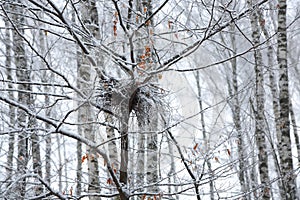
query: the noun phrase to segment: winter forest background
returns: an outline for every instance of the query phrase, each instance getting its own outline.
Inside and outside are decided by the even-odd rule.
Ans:
[[[299,126],[300,122],[300,67],[299,63],[300,55],[300,0],[103,0],[0,0],[0,195],[0,199],[91,199],[138,199],[147,200],[170,199],[183,199],[296,200],[300,195],[300,181],[299,177],[300,155]]]

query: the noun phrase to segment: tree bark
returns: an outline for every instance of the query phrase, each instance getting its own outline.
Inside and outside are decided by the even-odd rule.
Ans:
[[[145,150],[146,139],[144,129],[145,125],[144,121],[138,118],[139,122],[138,120],[139,132],[139,133],[137,137],[137,143],[138,148],[136,158],[137,158],[136,175],[136,182],[138,186],[142,186],[145,182],[145,167],[146,159],[145,161],[146,149]]]
[[[284,188],[286,195],[286,200],[292,200],[297,199],[296,192],[296,185],[295,176],[293,170],[292,150],[291,146],[290,129],[290,121],[289,117],[290,111],[289,83],[288,74],[287,51],[287,35],[286,18],[287,10],[286,0],[278,0],[278,36],[277,59],[279,66],[279,94],[280,116],[280,124],[281,136],[279,139],[279,150],[281,170],[282,172],[284,184]]]
[[[272,97],[272,101],[274,117],[276,136],[277,140],[280,140],[281,136],[280,127],[280,121],[279,123],[280,117],[279,106],[277,85],[274,70],[276,70],[274,67],[274,58],[273,53],[274,55],[273,47],[270,41],[270,36],[267,29],[265,25],[265,20],[262,12],[258,12],[259,16],[260,26],[267,42],[267,47],[268,45],[267,52],[267,58],[268,56],[267,64],[268,62],[269,83],[271,91]],[[281,176],[281,172],[279,164],[278,156],[276,152],[275,145],[273,145],[278,143],[274,141],[270,141],[272,142],[273,159],[276,170],[278,176]],[[282,200],[283,199],[285,195],[283,190],[280,190],[280,194]],[[279,180],[278,185],[279,188],[283,188],[283,184],[281,180]]]
[[[298,129],[295,115],[292,101],[290,98],[290,114],[293,130],[293,132],[294,136],[297,149],[298,161],[298,166],[300,163],[300,142],[298,132],[297,128]]]
[[[113,126],[112,128],[111,126],[113,125],[114,120],[112,115],[108,113],[104,113],[105,121],[107,123],[106,130],[107,140],[111,142],[108,143],[108,152],[110,160],[112,164],[112,168],[117,172],[121,168],[119,167],[120,163],[118,159],[117,139],[113,139],[116,137]],[[103,93],[104,99],[104,108],[107,110],[112,111],[112,95],[113,89],[115,85],[114,80],[110,79],[104,79],[103,78],[102,83],[104,90],[104,95]],[[112,192],[116,192],[114,191],[112,190]]]
[[[12,81],[15,75],[12,71],[12,48],[11,37],[11,33],[10,28],[9,30],[10,24],[9,22],[6,18],[5,23],[5,28],[6,26],[5,35],[5,56],[6,54],[5,66],[7,70],[6,74],[7,76],[7,80]],[[11,183],[13,179],[12,175],[13,169],[13,162],[15,147],[14,149],[15,141],[15,134],[12,132],[10,132],[8,138],[9,136],[8,145],[7,163],[6,170],[7,176],[6,183],[7,181],[6,186],[7,188]],[[13,128],[16,122],[16,112],[15,114],[16,109],[13,106],[9,105],[9,122],[11,126],[9,130],[13,130]],[[15,99],[14,96],[13,91],[9,92],[9,98],[11,99]],[[9,89],[13,89],[13,85],[10,83],[8,83],[8,87]],[[8,9],[9,11],[10,7],[8,4],[6,7],[7,11]]]
[[[207,135],[204,117],[204,112],[201,112],[200,117],[201,124],[202,130],[202,134],[205,148],[204,150],[205,154],[208,154],[210,147],[209,142],[210,144],[209,138]],[[199,107],[200,111],[203,111],[202,94],[200,81],[200,75],[198,70],[196,73],[195,79],[196,78],[197,95]],[[208,172],[210,175],[209,179],[210,195],[210,199],[213,200],[214,200],[214,189],[213,174],[210,159],[208,159],[207,162]],[[195,185],[196,189],[196,191],[199,186],[197,185]]]
[[[80,107],[78,111],[78,120],[80,128],[79,127],[80,134],[84,135],[88,139],[94,143],[96,139],[96,132],[93,123],[95,120],[94,111],[92,107],[88,102],[88,99],[83,99],[83,103]],[[96,2],[93,0],[90,0],[82,2],[81,12],[82,20],[87,29],[94,37],[98,38],[99,32],[98,12],[97,11]],[[91,66],[87,55],[82,54],[82,59],[78,67],[78,86],[81,91],[88,97],[92,92],[92,82],[94,78],[93,73],[95,72]],[[95,149],[86,146],[88,159],[87,158],[88,166],[88,178],[89,176],[88,191],[91,193],[95,193],[100,192],[99,171],[98,160],[97,155]],[[99,197],[91,196],[88,199],[93,200],[99,199]]]
[[[82,161],[83,157],[82,148],[82,143],[81,141],[77,141],[76,147],[77,155],[77,164],[76,177],[77,181],[76,190],[76,195],[80,195],[82,191]],[[77,62],[77,73],[79,73],[80,65],[82,57],[82,54],[78,48],[76,48]],[[78,124],[77,130],[79,135],[83,136],[83,131],[81,126],[79,125]],[[80,114],[78,111],[78,117],[77,121],[79,122],[80,121],[79,118]],[[78,104],[77,106],[79,106]],[[86,156],[85,154],[84,156]],[[79,87],[79,84],[78,85]]]
[[[258,153],[259,171],[261,183],[263,188],[262,193],[262,199],[266,199],[266,200],[270,199],[270,191],[269,172],[268,159],[266,139],[265,123],[265,119],[264,114],[265,110],[264,101],[265,103],[264,81],[264,77],[262,56],[261,51],[257,47],[260,43],[260,31],[259,24],[258,11],[254,9],[250,17],[251,24],[252,30],[252,34],[253,46],[255,46],[254,51],[255,66],[256,82],[256,99],[255,128],[256,144],[258,149]],[[248,1],[251,8],[253,1]],[[255,8],[258,9],[260,8]]]
[[[12,17],[14,25],[13,36],[13,49],[14,53],[15,65],[17,69],[16,73],[17,81],[30,83],[30,70],[27,64],[25,45],[23,39],[20,35],[24,35],[24,30],[23,25],[25,24],[24,11],[22,8],[15,4],[12,8],[16,13]],[[23,175],[27,172],[28,154],[28,133],[26,130],[28,126],[27,122],[28,118],[27,114],[23,110],[19,109],[17,111],[17,126],[19,130],[18,137],[18,141],[17,166],[18,176]],[[26,91],[30,91],[31,89],[29,84],[18,84],[18,102],[24,105],[30,105],[31,100],[30,94],[23,93]],[[26,192],[26,177],[17,184],[16,193],[18,195],[18,199],[24,199]],[[20,0],[17,2],[21,4]]]
[[[63,144],[61,142],[61,136],[58,134],[56,134],[57,147],[58,161],[58,183],[59,181],[58,186],[58,190],[59,192],[63,192],[62,185],[63,181],[62,180],[63,175],[62,174],[63,166],[62,159],[62,155],[61,148]]]

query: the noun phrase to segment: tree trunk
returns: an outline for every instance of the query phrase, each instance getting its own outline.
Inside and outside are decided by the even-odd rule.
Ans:
[[[62,161],[61,148],[62,144],[61,141],[61,136],[58,134],[56,134],[57,147],[58,161],[58,167],[59,165],[58,172],[58,191],[62,193],[63,192],[62,185],[63,181],[62,180],[62,175],[63,165]]]
[[[76,186],[76,195],[79,196],[81,195],[82,189],[82,159],[82,143],[79,141],[77,141],[76,149],[77,153],[77,161],[76,178],[77,183]],[[78,126],[78,133],[82,133],[81,132],[79,128]]]
[[[76,195],[80,195],[82,191],[82,162],[83,156],[87,156],[88,155],[83,155],[82,150],[82,142],[78,140],[76,145],[77,157],[77,165],[76,176],[77,180],[76,191]],[[81,67],[82,53],[78,47],[76,47],[77,68],[77,72],[79,75],[79,70]],[[77,128],[78,134],[82,136],[83,136],[83,129],[81,125],[78,125]],[[79,122],[80,120],[81,110],[79,109],[77,122],[78,121]],[[77,86],[80,87],[79,81],[78,83],[77,81]],[[79,106],[78,104],[75,106]],[[78,96],[80,99],[79,95]]]
[[[37,131],[33,131],[31,136],[32,146],[33,169],[34,173],[36,173],[41,179],[43,175],[42,172],[41,154],[40,149],[40,140]],[[46,150],[45,154],[46,160],[45,172],[46,170],[45,178],[48,184],[49,182],[50,184],[50,176],[51,164],[50,166],[51,159],[50,161],[51,153],[51,141],[49,141],[50,135],[47,135],[46,140]],[[38,30],[39,37],[37,41],[38,41],[38,47],[42,55],[45,55],[46,51],[46,47],[45,36],[44,31]],[[35,192],[37,196],[43,193],[43,187],[40,183],[38,186],[36,186]],[[47,107],[49,106],[49,98],[46,94],[45,99],[45,107],[47,108],[46,112],[46,116],[49,116],[49,112]],[[47,76],[46,71],[45,69],[42,73],[42,80],[40,80],[44,83],[47,83]],[[33,127],[37,123],[37,119],[32,119],[33,121]],[[47,123],[45,126],[46,130],[49,130],[50,127]],[[40,66],[44,66],[43,60],[39,62]],[[49,89],[46,85],[45,89],[45,92],[49,92]],[[38,23],[38,27],[42,28],[42,23]],[[32,101],[31,105],[35,104],[33,99],[30,101]],[[40,12],[40,16],[43,20],[43,16]],[[50,146],[50,150],[49,152],[49,148]]]
[[[33,131],[31,134],[32,150],[32,151],[33,169],[34,173],[38,175],[41,179],[42,177],[42,167],[41,162],[40,145],[40,140],[37,131]],[[43,186],[42,184],[38,184],[35,188],[35,195],[38,196],[43,193]],[[33,120],[33,124],[36,124],[36,120],[34,118]],[[32,128],[34,128],[33,126]]]
[[[256,144],[258,149],[258,153],[259,171],[261,183],[263,188],[262,193],[262,199],[270,199],[270,191],[269,172],[268,159],[266,139],[265,124],[264,112],[265,108],[264,104],[265,100],[264,87],[264,77],[262,55],[260,50],[256,47],[254,49],[255,68],[256,80],[256,99],[255,128]],[[259,46],[260,42],[260,35],[259,22],[257,10],[254,10],[251,15],[250,18],[252,30],[252,34],[253,44],[255,46]],[[251,8],[252,6],[252,1],[248,2]]]
[[[267,29],[266,28],[265,24],[265,20],[262,12],[258,12],[259,16],[260,26],[267,42],[267,46],[268,46],[267,50],[269,79],[269,83],[271,91],[272,97],[272,101],[274,117],[275,127],[277,140],[280,140],[281,136],[279,119],[280,119],[279,105],[278,96],[278,92],[274,70],[276,70],[274,67],[274,58],[273,53],[274,55],[273,47],[270,41],[270,36]],[[277,142],[273,141],[271,141],[272,143],[273,159],[276,170],[278,176],[281,176],[281,173],[278,158],[275,147],[274,147]],[[283,188],[283,184],[280,180],[277,182],[279,188]],[[283,199],[285,195],[283,190],[280,190],[280,194],[282,200]]]
[[[170,159],[171,163],[170,164],[170,169],[168,173],[168,180],[169,184],[174,183],[176,183],[176,167],[174,157],[174,150],[171,138],[169,137],[167,137],[167,140]],[[171,193],[172,193],[172,187],[170,184],[168,187],[168,192]],[[174,193],[176,193],[178,192],[178,186],[174,186]],[[179,200],[179,195],[177,194],[175,199]]]
[[[149,126],[146,137],[146,157],[147,163],[146,167],[147,179],[147,183],[149,184],[153,184],[157,183],[158,179],[158,154],[157,156],[158,150],[158,140],[156,130],[157,130],[158,122],[158,115],[157,110],[153,107],[152,107],[150,112],[148,118],[150,122],[148,126]],[[158,192],[158,187],[153,186],[153,187],[147,190],[150,192]]]
[[[80,122],[80,134],[84,135],[88,139],[94,143],[96,139],[96,132],[93,123],[95,120],[94,111],[91,105],[89,104],[87,99],[83,99],[83,103],[80,107],[78,111],[78,122]],[[82,2],[81,13],[83,22],[86,27],[94,37],[98,38],[99,32],[98,12],[97,11],[96,2],[93,0],[90,0]],[[92,92],[92,82],[94,78],[93,74],[94,72],[91,66],[87,55],[82,55],[82,59],[78,67],[78,86],[81,91],[88,97]],[[87,160],[88,164],[88,177],[89,175],[88,191],[91,193],[95,193],[100,192],[99,171],[98,160],[97,155],[95,149],[86,146],[88,158]],[[99,199],[99,197],[92,197],[92,196],[88,199],[93,200]]]
[[[144,134],[146,133],[146,143],[145,148],[146,152],[145,157],[146,155],[146,179],[148,184],[152,184],[158,182],[158,140],[156,131],[158,127],[158,108],[155,102],[151,99],[151,91],[146,91],[149,89],[146,87],[139,89],[139,98],[141,101],[139,113],[142,118]],[[147,70],[152,70],[152,64],[155,60],[153,50],[152,38],[153,26],[153,20],[149,20],[147,25],[143,31],[147,34],[147,38],[144,42],[140,44],[140,50],[142,53],[142,55],[138,55],[140,59],[139,59],[139,68]],[[152,1],[150,0],[147,1],[143,0],[137,3],[138,10],[146,16],[146,18],[152,15]],[[154,186],[148,189],[149,192],[158,192],[159,188]],[[143,76],[142,72],[140,76]],[[141,93],[147,93],[145,95]],[[148,93],[150,96],[147,96]]]
[[[122,105],[121,106],[122,114],[120,123],[121,141],[121,154],[120,173],[120,182],[124,184],[125,185],[127,185],[128,177],[128,127],[129,113],[128,108],[127,110],[128,104],[126,103]]]
[[[7,80],[12,81],[15,74],[13,74],[11,69],[12,67],[12,48],[11,37],[11,33],[10,28],[9,30],[10,24],[9,22],[6,18],[5,23],[5,28],[6,26],[5,35],[5,52],[6,58],[5,63],[5,67],[7,70]],[[9,133],[8,148],[7,160],[6,173],[7,171],[6,187],[8,187],[11,183],[13,179],[12,175],[13,169],[14,148],[15,142],[15,134],[11,132]],[[11,105],[9,105],[9,123],[10,123],[12,127],[10,129],[12,130],[16,121],[16,117],[15,108]],[[14,96],[13,91],[9,92],[9,98],[11,99],[15,99]],[[13,85],[10,83],[8,83],[8,87],[9,89],[13,89]],[[6,6],[6,9],[9,10],[9,6]]]
[[[286,0],[278,0],[278,38],[277,59],[279,66],[279,94],[280,116],[280,122],[281,138],[279,138],[279,150],[281,170],[282,172],[284,184],[284,188],[286,195],[286,200],[292,200],[297,199],[296,192],[296,185],[295,176],[293,170],[292,150],[291,146],[290,129],[290,122],[289,118],[290,110],[289,103],[290,105],[289,88],[288,70],[287,59],[287,38],[286,15]]]
[[[238,175],[241,186],[241,191],[244,193],[248,192],[247,191],[246,187],[247,188],[245,180],[245,169],[244,164],[245,160],[244,151],[244,140],[242,135],[242,131],[240,115],[240,109],[239,90],[237,78],[238,78],[237,71],[237,60],[238,59],[234,58],[231,60],[232,74],[232,83],[233,95],[232,93],[234,103],[233,104],[233,111],[232,109],[234,124],[237,132],[238,144],[237,142],[238,148],[239,169],[239,171]],[[235,34],[231,34],[231,39],[233,51],[233,56],[235,56],[237,51],[236,44],[236,39]],[[233,30],[231,30],[231,32],[235,30],[234,26],[231,26]]]
[[[108,113],[104,113],[105,120],[106,124],[107,122],[106,129],[107,140],[111,142],[108,143],[108,152],[111,163],[114,170],[115,171],[119,171],[119,165],[117,144],[117,139],[113,139],[116,137],[113,126],[112,128],[113,122],[113,117],[112,115]],[[107,110],[112,111],[112,95],[113,89],[115,85],[114,81],[112,79],[108,79],[108,80],[103,79],[102,82],[105,93],[104,94],[104,108]],[[112,192],[116,192],[114,191],[112,190]],[[100,76],[100,75],[101,74],[97,75]]]
[[[18,14],[13,15],[13,20],[15,28],[13,32],[13,49],[15,57],[15,65],[17,70],[16,73],[17,80],[21,82],[30,82],[30,70],[27,64],[25,45],[23,39],[20,35],[21,33],[23,36],[24,32],[23,26],[25,23],[25,19],[23,14],[24,10],[20,7],[16,5],[11,8]],[[23,110],[19,109],[17,111],[17,126],[20,132],[18,134],[18,143],[17,166],[18,176],[24,175],[27,171],[28,155],[28,134],[26,130],[27,126],[28,118],[27,114]],[[24,91],[30,91],[31,89],[29,84],[18,84],[18,102],[23,105],[30,105],[30,94],[24,93]],[[18,183],[16,190],[16,194],[18,195],[18,199],[24,199],[26,192],[26,177]],[[21,4],[20,0],[17,2]]]
[[[204,112],[201,112],[200,117],[201,124],[202,130],[203,139],[205,148],[204,153],[207,154],[208,154],[210,147],[209,143],[210,145],[209,139],[206,132],[206,128],[204,118]],[[195,79],[196,78],[197,91],[197,95],[199,107],[200,111],[203,111],[202,96],[200,80],[200,75],[198,70],[196,73]],[[210,179],[209,183],[210,189],[210,199],[213,200],[214,200],[214,189],[213,174],[210,159],[208,159],[207,162],[208,172],[210,175],[209,179]]]
[[[145,125],[144,121],[138,118],[139,122],[138,120],[139,132],[139,133],[137,137],[138,149],[136,155],[137,160],[136,173],[136,180],[137,186],[142,186],[144,183],[145,185],[145,178],[144,180],[145,174],[145,167],[146,159],[145,161],[146,149],[145,150],[146,139],[144,129]]]
[[[52,144],[50,130],[50,124],[46,123],[45,128],[47,132],[45,139],[46,144],[45,151],[45,180],[49,185],[51,182],[51,162]],[[38,47],[40,48],[40,51],[43,56],[46,56],[46,49],[50,49],[48,48],[47,37],[46,39],[47,35],[44,30],[39,30],[39,43]],[[51,116],[51,108],[49,108],[50,104],[50,97],[49,95],[45,95],[44,100],[44,105],[46,109],[45,112],[45,116],[50,118]],[[44,83],[50,82],[53,81],[48,79],[48,74],[46,70],[43,71],[42,80],[40,80]],[[49,85],[44,87],[45,93],[49,93],[51,89],[50,89]],[[40,13],[41,20],[45,18],[44,17],[43,13]],[[39,22],[39,27],[42,28],[44,24],[40,23]],[[40,62],[41,66],[45,66],[44,62]],[[51,60],[50,57],[51,54],[48,54],[49,60]],[[53,76],[53,75],[54,74],[50,75]]]
[[[290,114],[293,130],[293,132],[294,136],[297,149],[298,166],[300,163],[300,142],[298,132],[297,128],[298,129],[296,121],[295,113],[294,112],[292,100],[290,98]]]

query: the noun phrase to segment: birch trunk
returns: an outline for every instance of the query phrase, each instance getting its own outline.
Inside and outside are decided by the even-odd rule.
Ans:
[[[145,161],[146,149],[145,151],[146,138],[144,132],[145,123],[143,121],[139,121],[141,122],[138,122],[139,129],[139,133],[137,137],[138,141],[138,148],[136,158],[137,156],[137,164],[136,169],[137,173],[136,182],[139,187],[143,185],[144,185],[145,179],[144,180],[145,174],[145,167],[146,159]]]
[[[264,104],[265,100],[264,87],[264,77],[262,55],[260,50],[256,47],[255,47],[254,52],[255,65],[256,83],[256,105],[255,122],[256,120],[255,128],[256,144],[258,149],[258,153],[259,171],[261,183],[263,188],[262,193],[262,199],[270,199],[269,170],[268,161],[267,146],[266,142],[265,121],[264,114],[265,108]],[[259,46],[260,42],[260,32],[258,14],[256,10],[254,10],[251,15],[250,18],[251,23],[252,33],[253,46],[257,46]],[[252,1],[248,1],[249,4],[252,8]]]
[[[51,156],[52,150],[51,145],[52,147],[51,136],[51,135],[48,131],[45,138],[46,147],[45,148],[45,180],[49,185],[51,182]],[[47,34],[43,30],[39,30],[39,43],[38,47],[40,48],[40,51],[43,56],[46,56],[46,48],[48,48],[47,41],[46,36],[47,38]],[[51,110],[51,108],[49,108],[50,104],[50,97],[47,95],[45,95],[44,100],[44,105],[46,109],[45,112],[45,116],[50,118]],[[49,82],[48,75],[46,70],[44,70],[42,76],[42,82],[45,83]],[[49,85],[44,87],[45,93],[49,93],[50,89]],[[46,122],[45,127],[46,131],[50,130],[50,125]],[[43,13],[40,13],[40,14],[41,19],[45,19]],[[42,23],[38,23],[38,24],[41,29],[43,25]],[[40,64],[41,66],[45,66],[45,65],[42,61]],[[50,57],[50,54],[48,54],[48,57]]]
[[[21,82],[30,82],[30,70],[27,64],[25,45],[23,40],[20,34],[24,34],[23,24],[25,24],[25,19],[23,14],[24,10],[18,6],[13,6],[12,8],[17,14],[13,15],[13,20],[15,28],[13,32],[13,48],[16,70],[17,68],[16,74],[17,80]],[[28,134],[26,130],[27,126],[28,118],[27,114],[23,110],[19,109],[17,111],[17,126],[20,132],[18,134],[18,144],[17,163],[17,172],[18,170],[17,176],[22,176],[27,172],[28,154]],[[30,105],[30,95],[23,91],[30,91],[30,84],[18,84],[18,95],[17,99],[20,104],[25,105]],[[15,191],[18,196],[18,199],[24,199],[26,192],[26,178],[23,178],[17,185],[16,191]],[[21,4],[20,0],[17,2]]]
[[[154,102],[146,97],[145,93],[151,93],[145,88],[141,88],[137,93],[138,95],[136,96],[138,104],[136,106],[136,110],[135,110],[139,124],[139,140],[138,147],[139,145],[138,156],[138,162],[140,162],[137,166],[141,167],[138,172],[138,183],[141,184],[146,180],[146,184],[153,184],[157,182],[158,178],[158,160],[157,149],[158,151],[157,142],[157,136],[156,132],[158,124],[157,112],[158,112]],[[151,188],[147,188],[148,192],[158,192],[158,188],[154,186]],[[143,90],[143,92],[140,91]]]
[[[63,139],[62,145],[63,149],[64,163],[62,167],[61,165],[61,169],[64,168],[64,176],[63,176],[65,180],[64,179],[65,187],[64,192],[67,193],[69,192],[72,187],[72,185],[70,189],[69,187],[69,183],[68,178],[69,178],[68,173],[69,171],[68,166],[69,162],[68,160],[66,148],[67,148],[66,145],[67,147],[66,141],[64,136],[62,136],[62,141]]]
[[[268,64],[269,82],[270,87],[272,96],[272,101],[274,117],[276,136],[277,140],[279,140],[281,136],[279,119],[280,119],[279,105],[278,96],[278,92],[274,70],[276,70],[274,67],[274,54],[273,47],[270,41],[270,36],[267,29],[265,25],[265,20],[262,12],[259,12],[259,16],[260,26],[267,42],[267,46],[268,46],[267,50],[267,54],[268,60],[267,59]],[[274,163],[278,176],[281,176],[281,173],[278,158],[275,147],[274,143],[276,143],[276,142],[272,140],[273,145],[272,143],[273,159]],[[285,195],[283,190],[280,190],[280,194],[282,200],[283,199]],[[280,182],[279,180],[278,185],[279,188],[283,188],[283,184],[281,180]]]
[[[51,182],[51,164],[52,160],[51,159],[52,149],[52,145],[51,134],[49,130],[50,130],[50,126],[47,122],[45,125],[45,126],[47,133],[45,140],[46,144],[45,155],[45,179],[48,184],[52,183]],[[46,95],[44,100],[45,102],[45,106],[47,107],[45,115],[50,118],[51,116],[51,108],[49,108],[50,104],[50,97]],[[45,92],[50,92],[50,89],[47,85],[45,88]]]
[[[284,188],[286,195],[286,200],[292,200],[297,199],[296,192],[296,185],[295,176],[293,170],[292,150],[291,146],[290,129],[290,122],[289,118],[290,110],[289,103],[290,105],[289,88],[288,70],[287,59],[287,38],[286,15],[287,10],[286,0],[278,0],[278,36],[277,59],[279,66],[279,94],[280,116],[280,124],[281,136],[279,139],[279,150],[281,170],[282,172],[284,184]]]
[[[290,100],[290,115],[293,129],[293,133],[295,138],[295,141],[297,149],[298,161],[298,166],[300,163],[300,142],[298,132],[298,127],[296,121],[296,119],[293,106],[292,100]]]
[[[135,97],[137,102],[135,113],[136,113],[139,127],[138,144],[138,153],[137,158],[138,164],[137,179],[137,183],[142,185],[145,180],[148,184],[157,182],[158,178],[158,157],[157,153],[158,149],[157,142],[157,135],[156,131],[158,126],[158,116],[157,109],[154,102],[150,99],[153,98],[144,94],[146,93],[151,94],[147,87],[139,88]],[[137,55],[136,60],[138,64],[139,69],[147,70],[151,68],[151,64],[153,61],[152,48],[151,39],[152,36],[151,29],[153,29],[152,20],[149,20],[147,24],[143,29],[136,33],[137,43]],[[145,16],[145,18],[151,16],[152,12],[152,1],[136,0],[135,2],[137,10]],[[148,191],[155,192],[159,191],[157,187],[153,187],[148,189]],[[142,23],[144,19],[137,15],[136,19],[138,23]],[[139,75],[143,78],[143,72],[138,71]],[[141,39],[145,36],[143,35],[147,35],[145,39]]]
[[[58,134],[56,134],[57,147],[58,161],[58,167],[59,165],[58,172],[58,188],[59,192],[63,193],[62,185],[63,181],[62,180],[62,172],[63,168],[61,148],[62,144],[61,141],[61,136]]]
[[[233,110],[234,122],[237,133],[238,142],[238,146],[239,166],[239,175],[238,175],[240,182],[241,186],[241,190],[244,194],[247,191],[246,186],[244,171],[245,171],[244,164],[245,160],[244,151],[244,140],[242,136],[242,132],[240,114],[240,109],[239,92],[237,78],[237,61],[235,57],[231,62],[232,70],[232,81],[233,91],[234,101]],[[234,53],[233,57],[234,56],[236,51],[235,44],[235,37],[233,34],[233,41],[234,47],[233,46]]]
[[[152,111],[148,119],[151,120],[149,129],[147,130],[146,141],[146,150],[147,154],[146,155],[147,163],[146,167],[147,179],[147,183],[149,184],[153,184],[157,183],[158,179],[158,154],[157,156],[158,150],[158,140],[156,131],[157,129],[158,124],[157,111],[156,109],[152,107]],[[151,192],[157,192],[159,191],[158,187],[154,186],[147,191]]]
[[[78,140],[76,145],[77,157],[77,165],[76,176],[77,180],[76,191],[76,195],[80,195],[82,191],[82,159],[83,155],[82,150],[83,152],[82,146],[82,142]],[[80,65],[82,57],[82,55],[80,51],[77,46],[76,50],[77,60],[77,73],[79,73]],[[81,126],[79,125],[78,124],[77,130],[79,135],[83,136],[83,130]],[[78,116],[79,118],[80,114],[78,111]],[[79,121],[79,120],[80,119],[76,120]],[[79,87],[79,84],[78,85]]]
[[[7,70],[7,80],[12,81],[14,76],[15,76],[12,71],[12,48],[11,37],[11,33],[10,28],[9,30],[10,25],[8,20],[5,20],[5,28],[6,26],[5,35],[5,52],[6,58],[5,63],[5,67]],[[10,185],[13,179],[12,175],[13,169],[13,165],[15,138],[15,134],[13,133],[9,133],[8,147],[7,162],[6,170],[7,176],[7,184],[6,182],[7,187]],[[9,129],[13,130],[14,124],[16,123],[16,119],[15,109],[13,106],[9,105],[9,123],[13,126]],[[15,100],[13,92],[9,92],[9,98],[13,100],[14,98]],[[9,89],[13,89],[13,85],[10,83],[8,83],[8,87]],[[9,6],[5,6],[8,7],[5,9],[9,10]]]
[[[36,173],[41,179],[43,175],[42,172],[41,153],[40,150],[40,140],[37,131],[33,131],[31,134],[32,149],[33,169],[34,173]],[[38,46],[40,51],[42,55],[44,55],[46,51],[45,38],[44,32],[39,30],[38,32],[39,36],[38,40]],[[46,156],[45,154],[46,159],[46,178],[49,182],[47,183],[50,183],[48,174],[50,169],[51,169],[49,165],[50,163],[49,159],[51,155],[47,155],[49,146],[52,142],[48,143],[50,141],[46,138]],[[40,184],[36,186],[35,190],[36,196],[39,196],[43,191],[43,186]],[[46,83],[47,81],[45,77],[46,77],[46,71],[43,71],[42,78],[41,82]],[[37,123],[36,119],[32,118],[33,127]],[[49,101],[48,104],[46,102],[49,97],[45,97],[45,105],[46,107],[49,105]],[[31,98],[31,105],[34,105],[34,100],[35,99]],[[41,69],[44,65],[42,61],[39,63],[41,67]],[[38,23],[39,27],[42,28],[42,24]],[[49,128],[49,124],[46,124],[46,130],[48,126],[48,130]],[[44,16],[40,15],[41,19],[42,18]],[[47,93],[47,88],[45,88],[45,89]],[[48,170],[47,168],[48,166],[49,168]],[[47,110],[46,113],[47,115]]]
[[[96,136],[95,129],[93,123],[95,120],[94,111],[92,107],[88,102],[88,99],[84,99],[83,102],[78,111],[78,120],[80,123],[79,134],[84,135],[88,139],[94,143],[96,139],[95,134]],[[80,90],[88,97],[92,92],[92,82],[94,78],[93,75],[94,72],[88,59],[87,55],[82,55],[82,59],[78,67],[78,81],[77,83]],[[97,36],[99,33],[98,12],[97,11],[96,2],[92,0],[82,2],[82,11],[81,9],[82,19],[83,23],[93,36],[97,38]],[[87,160],[88,164],[88,174],[89,178],[88,185],[88,193],[95,193],[100,192],[99,171],[98,161],[96,151],[88,146],[86,146],[88,158]],[[90,200],[94,200],[99,199],[99,197],[89,197]]]
[[[35,131],[31,132],[31,136],[32,150],[33,171],[36,174],[41,178],[43,177],[42,170],[41,156],[40,149],[40,140],[37,131],[34,130],[37,123],[37,120],[33,118],[32,117],[32,121],[33,127],[30,127]],[[38,196],[43,193],[43,186],[42,184],[38,184],[34,189],[35,195]]]
[[[168,173],[168,182],[170,185],[168,187],[168,192],[171,193],[173,192],[172,189],[171,183],[176,183],[176,168],[174,156],[174,150],[171,138],[169,137],[167,137],[167,140],[170,159],[171,163],[170,164],[170,169]],[[178,191],[178,186],[174,186],[174,193],[177,193]],[[175,199],[179,200],[179,194],[176,194],[176,198]]]
[[[142,112],[146,112],[144,121],[147,123],[146,128],[149,129],[145,131],[147,132],[146,139],[146,153],[147,151],[146,158],[147,162],[146,167],[147,179],[147,183],[156,183],[158,180],[158,140],[156,131],[158,128],[158,105],[156,105],[155,101],[149,102],[151,103],[145,106]],[[146,68],[151,69],[151,64],[154,60],[153,50],[152,45],[153,40],[152,36],[153,28],[153,20],[149,20],[149,25],[146,26],[145,30],[147,34],[148,38],[147,38],[145,46],[143,47],[144,51],[145,58]],[[152,15],[152,11],[153,9],[152,4],[152,0],[142,0],[142,7],[144,14],[148,17]],[[148,191],[153,192],[157,192],[159,191],[158,187],[154,186]],[[147,98],[147,94],[145,98]],[[150,100],[145,100],[148,101]]]
[[[108,151],[110,160],[114,171],[118,171],[120,167],[119,166],[118,154],[117,143],[117,139],[113,139],[117,136],[115,135],[114,128],[110,126],[113,125],[113,117],[112,115],[108,113],[104,113],[105,120],[107,124],[106,129],[107,140],[111,142],[108,143]],[[102,80],[105,92],[104,97],[104,108],[107,110],[112,111],[112,95],[113,89],[115,85],[114,81],[111,79],[104,79]],[[97,75],[100,76],[100,75],[101,74]]]
[[[126,100],[122,103],[121,104],[121,117],[120,123],[121,143],[121,154],[120,173],[120,182],[124,184],[125,185],[127,185],[128,177],[128,144],[129,146],[128,139],[128,123],[130,111],[128,109],[128,105],[130,105],[131,104],[127,102],[128,97],[125,97]]]
[[[143,116],[139,116],[139,112],[136,112],[139,129],[139,133],[137,137],[138,148],[136,157],[137,161],[137,163],[136,170],[137,168],[136,180],[137,186],[141,186],[146,183],[145,182],[145,178],[146,174],[145,172],[146,160],[146,146],[145,125],[145,120]],[[137,53],[136,60],[138,63],[142,62],[141,56],[143,55],[143,47],[144,45],[140,38],[137,43]],[[143,12],[143,8],[142,3],[140,0],[136,0],[135,2],[136,6],[136,10],[140,12]],[[137,32],[135,37],[139,38],[141,37],[141,33]],[[142,18],[137,18],[136,22],[140,23],[142,22]]]
[[[201,112],[200,117],[201,124],[202,130],[203,139],[205,148],[205,154],[208,154],[210,147],[209,143],[210,145],[209,139],[207,135],[205,123],[204,118],[204,112]],[[207,162],[208,172],[210,175],[209,179],[210,193],[210,199],[213,200],[214,200],[214,185],[213,178],[214,180],[211,164],[210,159],[208,159]],[[196,82],[197,88],[198,102],[200,111],[203,111],[202,96],[201,88],[199,71],[197,71],[196,74]],[[195,184],[196,190],[197,191],[199,186]]]

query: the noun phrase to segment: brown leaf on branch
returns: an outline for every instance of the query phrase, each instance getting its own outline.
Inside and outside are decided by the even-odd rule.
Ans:
[[[193,148],[195,152],[196,151],[198,146],[198,143],[197,142]]]
[[[115,24],[113,27],[113,31],[115,38],[117,35],[117,26]]]
[[[169,20],[168,23],[168,28],[171,29],[172,27],[173,22]]]
[[[231,156],[231,152],[230,149],[226,149],[228,155]]]
[[[107,184],[111,185],[113,182],[111,178],[108,178],[107,180]]]
[[[150,47],[146,45],[145,48],[145,52],[148,53],[152,50],[151,49]]]
[[[220,163],[219,159],[217,158],[219,157],[214,157],[215,161],[219,163]]]
[[[73,187],[71,187],[69,191],[69,193],[72,197],[73,191]]]
[[[83,155],[81,160],[82,164],[85,160],[88,160],[88,155],[86,154],[87,155]]]

